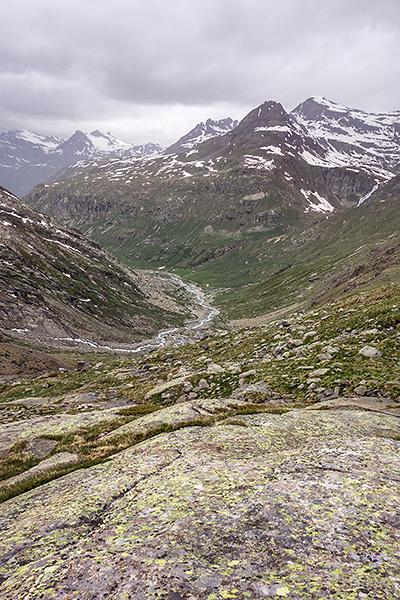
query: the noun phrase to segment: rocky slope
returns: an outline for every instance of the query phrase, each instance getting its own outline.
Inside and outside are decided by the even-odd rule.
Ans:
[[[369,289],[400,281],[400,231],[399,208],[400,198],[399,177],[395,177],[384,184],[359,206],[335,213],[311,226],[269,239],[252,240],[241,249],[237,249],[219,258],[215,269],[227,274],[236,263],[235,286],[221,292],[215,300],[231,318],[251,317],[272,311],[284,311],[292,306],[307,307],[318,305],[356,290]],[[229,286],[229,275],[220,275],[210,278],[210,269],[203,264],[192,277],[200,281],[207,281],[212,285]]]
[[[234,128],[238,125],[238,121],[229,117],[224,119],[218,120],[209,119],[205,122],[201,122],[195,126],[192,130],[183,136],[176,142],[163,151],[166,154],[178,154],[189,151],[200,143],[214,137],[223,135]]]
[[[399,598],[399,496],[400,383],[395,375],[400,358],[400,293],[398,287],[392,286],[370,295],[356,294],[345,301],[254,328],[222,331],[191,345],[155,352],[141,358],[93,359],[92,368],[17,380],[2,387],[2,423],[0,437],[1,507],[1,595],[5,600],[50,598],[159,598],[195,600],[233,598],[287,598],[293,600],[381,598],[392,600]]]
[[[37,184],[45,181],[53,174],[79,161],[89,160],[92,162],[106,158],[127,157],[134,156],[138,157],[154,154],[161,150],[160,146],[152,143],[136,146],[117,139],[109,133],[104,133],[98,130],[87,133],[78,130],[67,140],[52,136],[42,136],[28,130],[0,132],[0,181],[2,185],[20,197],[27,193]]]
[[[161,329],[165,324],[181,322],[185,311],[170,298],[171,285],[148,275],[130,270],[94,243],[86,239],[77,231],[66,229],[24,204],[16,197],[0,187],[0,320],[3,341],[14,337],[25,340],[37,338],[48,342],[54,338],[74,338],[87,337],[91,340],[130,341],[141,339]]]
[[[357,169],[364,168],[375,174],[380,178],[388,179],[399,174],[400,164],[400,111],[383,114],[377,114],[345,107],[321,97],[315,97],[308,99],[293,110],[292,114],[296,120],[323,149],[323,153],[319,155],[313,155],[304,150],[303,154],[304,158],[314,164],[321,164],[321,166],[351,166]]]

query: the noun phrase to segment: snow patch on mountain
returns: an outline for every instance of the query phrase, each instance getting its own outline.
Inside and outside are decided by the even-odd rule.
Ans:
[[[121,150],[128,150],[132,148],[132,145],[117,139],[110,132],[104,133],[99,130],[95,130],[90,133],[85,134],[97,151],[106,153],[107,154],[120,151]]]
[[[270,170],[274,169],[274,160],[268,160],[260,156],[256,155],[244,155],[244,161],[245,165],[249,168],[254,168],[260,170]]]
[[[305,209],[306,213],[310,211],[325,213],[334,212],[334,207],[324,198],[316,191],[313,191],[301,189],[300,191],[304,197],[305,197],[309,204]],[[312,198],[315,198],[318,202],[316,203],[312,201]]]
[[[400,111],[384,114],[369,113],[358,109],[353,109],[342,106],[319,96],[316,96],[307,100],[294,109],[291,114],[309,138],[318,144],[320,152],[310,151],[309,147],[304,149],[302,156],[310,165],[331,167],[340,166],[362,168],[387,180],[400,172]]]
[[[277,146],[269,145],[271,146],[262,146],[261,145],[260,150],[263,150],[269,153],[276,154],[282,156],[284,156],[284,153],[283,153],[281,148]]]
[[[259,126],[261,127],[256,127],[255,130],[257,132],[282,132],[291,133],[291,128],[288,126],[277,125],[273,126],[269,126],[265,127]]]
[[[9,132],[14,134],[15,138],[42,148],[44,152],[48,153],[56,149],[59,144],[63,142],[62,138],[50,136],[42,136],[32,131],[28,130],[18,130],[13,132]]]
[[[379,186],[378,182],[369,192],[360,199],[357,205],[357,207],[364,203],[367,199],[368,199],[378,190]]]
[[[217,120],[208,119],[207,121],[198,123],[194,128],[165,150],[163,154],[178,154],[187,150],[186,156],[189,156],[191,152],[197,152],[195,146],[212,138],[226,134],[238,125],[238,121],[228,117],[228,118]]]

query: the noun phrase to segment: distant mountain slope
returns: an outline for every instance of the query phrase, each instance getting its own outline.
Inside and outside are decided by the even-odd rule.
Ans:
[[[26,194],[36,185],[47,180],[50,175],[80,160],[89,160],[93,161],[106,158],[127,157],[134,156],[139,157],[153,154],[162,150],[160,146],[152,143],[136,146],[119,140],[110,134],[95,130],[88,134],[78,130],[67,140],[60,138],[40,135],[30,131],[20,130],[0,134],[0,183],[8,189],[20,196]]]
[[[212,137],[176,155],[108,161],[50,185],[36,187],[28,201],[43,211],[79,228],[123,260],[135,266],[164,266],[168,269],[179,269],[196,281],[217,288],[228,288],[227,297],[219,300],[227,306],[244,314],[253,306],[252,315],[298,295],[307,302],[331,288],[331,282],[318,276],[325,283],[319,291],[314,274],[325,265],[334,271],[336,265],[330,258],[337,256],[339,266],[353,251],[366,258],[360,246],[373,251],[372,239],[377,244],[384,243],[387,235],[394,235],[398,225],[396,196],[389,189],[397,180],[399,150],[396,115],[370,115],[351,109],[340,108],[325,100],[309,99],[292,113],[287,113],[279,102],[268,101],[253,110],[234,128],[222,135]],[[311,241],[319,230],[322,237],[329,230],[329,244],[322,249],[317,241],[311,246],[303,246],[303,240]],[[287,270],[288,278],[282,274],[277,278],[282,283],[270,289],[264,282],[271,280],[269,275]],[[246,304],[240,288],[260,283]],[[303,254],[303,266],[299,267],[290,247]],[[309,285],[306,267],[308,259],[315,266]],[[229,297],[237,298],[234,308],[230,304]],[[347,222],[346,235],[343,239],[341,230]],[[394,229],[383,226],[388,218]],[[345,240],[341,254],[340,239]],[[321,253],[321,261],[313,258]],[[303,284],[310,292],[302,292]]]
[[[345,107],[321,97],[316,97],[308,99],[296,108],[291,113],[311,138],[315,140],[325,152],[321,155],[303,152],[303,157],[312,164],[319,164],[323,166],[349,166],[366,169],[380,177],[389,178],[400,173],[400,111],[383,114],[376,114]]]
[[[195,126],[192,130],[183,136],[176,142],[167,148],[164,152],[166,154],[179,154],[186,151],[189,151],[198,144],[206,140],[214,137],[223,135],[236,127],[240,122],[229,117],[221,120],[215,120],[209,119],[205,122],[201,122]]]
[[[250,241],[240,252],[236,250],[219,258],[218,273],[228,273],[232,264],[236,264],[237,286],[222,292],[215,300],[230,317],[250,317],[275,311],[314,307],[355,292],[362,293],[385,286],[398,285],[400,280],[400,175],[381,185],[374,194],[360,205],[337,212],[311,225],[273,238]],[[203,265],[195,272],[193,279],[204,282],[206,276],[210,285],[228,285],[228,277],[221,281],[221,277],[210,278],[210,269]]]
[[[159,331],[166,323],[182,322],[182,310],[163,290],[163,284],[151,277],[127,268],[93,242],[86,239],[77,231],[66,229],[24,204],[12,194],[0,187],[0,324],[3,334],[10,336],[17,331],[23,332],[26,336],[42,338],[87,337],[92,340],[120,341],[131,342]]]

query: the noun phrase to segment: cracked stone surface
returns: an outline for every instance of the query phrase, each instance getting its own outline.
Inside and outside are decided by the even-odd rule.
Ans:
[[[238,406],[245,403],[231,398],[229,400],[221,399],[205,399],[182,402],[162,409],[150,414],[138,418],[133,421],[115,429],[111,432],[103,436],[105,440],[128,434],[145,434],[154,430],[163,425],[168,425],[175,426],[193,421],[200,417],[204,417],[212,415],[219,409],[227,409],[230,405],[234,404]]]
[[[333,410],[297,410],[281,415],[262,414],[234,417],[211,427],[190,427],[154,437],[113,457],[101,464],[76,471],[5,502],[0,507],[1,546],[0,597],[5,600],[63,599],[110,600],[158,598],[173,600],[244,598],[332,599],[355,600],[362,598],[397,600],[400,596],[400,420],[394,415],[337,407]]]
[[[103,421],[115,419],[120,408],[116,407],[99,411],[84,412],[76,414],[68,414],[62,413],[55,415],[47,415],[35,417],[2,425],[0,431],[0,451],[5,451],[11,447],[18,441],[25,440],[32,440],[37,437],[43,435],[59,435],[73,432],[81,427],[95,425]]]

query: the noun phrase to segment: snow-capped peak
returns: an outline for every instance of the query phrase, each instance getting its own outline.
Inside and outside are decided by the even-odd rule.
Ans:
[[[40,146],[45,152],[53,151],[59,144],[63,142],[63,139],[58,137],[52,136],[43,136],[36,133],[30,130],[16,130],[9,133],[13,134],[15,138],[36,146]]]
[[[357,109],[347,108],[318,95],[308,99],[293,110],[291,114],[311,139],[318,143],[323,151],[317,154],[305,151],[303,158],[311,164],[323,166],[342,166],[363,168],[380,177],[389,178],[397,173],[399,162],[400,119],[400,111],[382,114],[370,113]]]
[[[183,151],[189,151],[202,142],[214,137],[223,135],[230,131],[238,125],[238,121],[229,117],[218,120],[208,119],[204,122],[198,123],[194,128],[172,145],[165,150],[165,154],[178,154]]]
[[[127,143],[122,141],[118,139],[108,132],[104,133],[99,130],[95,130],[86,134],[87,137],[96,149],[100,152],[104,152],[108,154],[111,152],[114,152],[120,150],[126,151],[132,148],[132,144]]]
[[[40,135],[32,131],[24,129],[0,133],[0,173],[2,185],[15,192],[18,196],[22,196],[28,192],[37,184],[45,181],[56,172],[60,171],[81,160],[93,160],[109,158],[138,157],[152,155],[161,151],[161,147],[157,144],[150,143],[137,146],[119,140],[110,133],[104,133],[99,130],[95,130],[88,134],[77,129],[67,140],[57,137]]]

